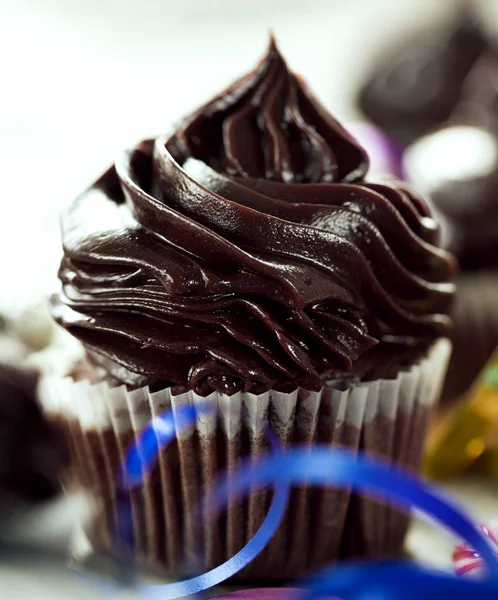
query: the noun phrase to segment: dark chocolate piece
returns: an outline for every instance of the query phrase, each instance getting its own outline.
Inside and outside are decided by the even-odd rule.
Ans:
[[[423,30],[403,42],[400,46],[390,50],[388,56],[383,57],[370,78],[361,91],[358,99],[361,110],[374,123],[383,129],[401,145],[406,146],[446,120],[459,100],[463,82],[479,57],[490,47],[490,43],[484,34],[475,16],[467,6],[459,13],[457,21],[431,31]]]
[[[36,372],[15,367],[9,364],[0,363],[0,506],[4,511],[7,506],[17,506],[19,502],[28,503],[45,501],[55,496],[61,490],[59,478],[61,470],[68,460],[68,450],[62,433],[45,419],[38,403],[36,390],[39,376]]]
[[[64,257],[59,274],[64,287],[53,303],[55,319],[84,343],[91,358],[107,380],[155,388],[174,385],[176,390],[193,389],[202,394],[243,390],[259,393],[271,388],[289,391],[299,386],[316,391],[326,380],[345,376],[374,378],[395,375],[399,369],[416,361],[434,340],[449,333],[454,271],[452,257],[437,248],[439,230],[424,202],[400,182],[376,184],[365,181],[368,164],[365,152],[288,68],[273,41],[257,68],[186,119],[171,136],[143,142],[119,161],[73,204],[63,222]]]

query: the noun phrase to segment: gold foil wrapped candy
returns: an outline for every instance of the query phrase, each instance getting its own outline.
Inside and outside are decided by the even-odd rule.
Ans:
[[[456,476],[472,469],[491,475],[498,476],[498,349],[493,355],[467,396],[447,412],[440,415],[430,434],[424,466],[425,473],[431,478],[438,479]]]

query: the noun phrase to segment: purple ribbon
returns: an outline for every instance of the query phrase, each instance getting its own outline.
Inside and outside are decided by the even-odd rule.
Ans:
[[[201,592],[221,583],[236,574],[251,562],[269,542],[279,525],[285,512],[291,487],[297,484],[347,486],[392,502],[403,508],[415,508],[424,512],[471,545],[480,554],[488,566],[490,578],[484,582],[465,581],[447,575],[431,573],[416,566],[397,563],[346,565],[325,571],[300,587],[310,588],[308,599],[326,595],[333,595],[344,600],[374,598],[385,600],[398,598],[405,600],[417,599],[432,600],[451,593],[453,600],[498,598],[498,563],[491,544],[464,512],[433,489],[407,473],[382,462],[342,449],[322,446],[308,447],[296,447],[284,453],[270,434],[271,453],[255,463],[246,461],[234,472],[221,478],[215,489],[205,501],[203,508],[215,516],[229,500],[247,493],[255,487],[274,486],[275,490],[269,512],[255,535],[243,549],[226,562],[210,571],[193,578],[171,584],[137,587],[139,595],[158,600],[172,600]],[[173,412],[169,411],[151,421],[145,428],[126,456],[120,476],[121,487],[128,490],[141,484],[145,475],[151,470],[161,449],[174,439],[178,430],[193,425],[199,413],[213,411],[207,405],[181,407]]]
[[[347,123],[346,128],[367,152],[370,160],[370,167],[369,172],[370,176],[375,175],[387,176],[391,175],[401,179],[403,174],[402,163],[402,149],[381,129],[367,122]]]

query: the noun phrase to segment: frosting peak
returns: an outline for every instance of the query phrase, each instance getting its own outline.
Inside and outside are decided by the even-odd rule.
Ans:
[[[362,178],[368,169],[368,159],[365,152],[337,121],[333,119],[310,92],[304,82],[290,71],[272,36],[266,55],[254,70],[237,81],[225,91],[196,111],[181,124],[176,133],[177,142],[187,155],[201,160],[220,173],[232,176],[266,179],[289,183],[352,182]]]

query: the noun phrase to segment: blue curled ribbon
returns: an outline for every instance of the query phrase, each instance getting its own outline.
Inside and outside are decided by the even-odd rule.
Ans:
[[[254,559],[266,546],[272,538],[286,511],[290,493],[290,484],[277,484],[268,513],[256,533],[246,545],[232,557],[221,565],[203,574],[183,581],[155,586],[141,586],[136,591],[150,599],[165,600],[173,600],[205,591],[225,581],[240,571]],[[156,462],[159,452],[176,437],[176,431],[195,424],[198,415],[212,413],[215,409],[206,404],[194,406],[188,405],[180,407],[174,413],[170,410],[155,418],[143,429],[139,437],[129,450],[125,458],[119,477],[120,485],[129,490],[142,484],[144,473],[150,472]],[[282,451],[278,439],[271,430],[267,430],[266,435],[274,456],[282,456]],[[227,492],[230,497],[228,481]]]
[[[207,500],[207,507],[217,512],[228,498],[228,486],[232,498],[247,492],[256,485],[262,487],[276,483],[318,485],[352,486],[356,491],[366,492],[395,503],[402,508],[417,508],[466,541],[480,554],[492,572],[498,570],[498,561],[490,541],[476,527],[472,520],[457,506],[407,472],[381,461],[343,449],[317,445],[312,448],[306,447],[294,447],[288,452],[279,456],[267,456],[254,463],[246,461],[231,475],[229,485],[225,476]]]
[[[469,579],[461,579],[451,575],[430,571],[419,566],[396,561],[381,563],[373,561],[369,563],[355,564],[346,564],[324,570],[315,577],[299,584],[300,588],[308,589],[298,600],[313,600],[317,598],[335,598],[343,600],[440,600],[447,598],[454,600],[496,600],[498,596],[498,584],[496,579],[481,581]]]
[[[154,600],[172,600],[201,592],[221,583],[236,574],[251,562],[269,542],[284,516],[291,487],[296,484],[350,486],[356,490],[369,493],[405,508],[418,508],[471,545],[481,555],[489,570],[487,581],[479,582],[431,572],[412,565],[400,563],[370,563],[358,565],[350,564],[326,570],[298,587],[307,587],[306,600],[322,596],[333,596],[346,600],[382,599],[425,600],[439,599],[444,594],[452,594],[452,600],[498,598],[498,561],[490,543],[465,513],[427,485],[403,471],[385,463],[342,449],[322,446],[308,447],[296,447],[284,453],[270,436],[272,453],[255,463],[244,461],[232,474],[223,476],[202,507],[215,516],[228,500],[242,495],[255,487],[276,486],[269,511],[258,531],[243,549],[226,562],[208,572],[187,580],[171,584],[137,587],[138,594]],[[160,450],[176,437],[177,430],[194,424],[200,411],[211,411],[215,409],[205,406],[182,406],[174,412],[168,411],[151,421],[145,428],[126,456],[120,476],[121,485],[128,490],[141,484],[144,476],[152,468]]]
[[[131,445],[124,459],[118,478],[120,487],[129,490],[142,484],[144,475],[152,470],[160,451],[178,436],[176,432],[195,424],[198,415],[207,414],[213,411],[208,405],[202,404],[197,407],[190,405],[181,406],[174,414],[171,409],[154,418],[144,427],[135,443]]]

